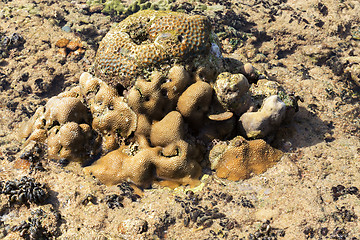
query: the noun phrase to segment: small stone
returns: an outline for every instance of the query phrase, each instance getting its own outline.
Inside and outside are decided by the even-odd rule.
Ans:
[[[66,57],[67,53],[65,48],[61,48],[57,50],[59,51],[58,52],[61,56]]]
[[[223,121],[231,119],[231,118],[233,115],[233,113],[228,111],[229,112],[225,112],[217,114],[213,114],[208,116],[209,119],[215,121]]]
[[[118,228],[118,231],[122,234],[141,234],[148,231],[148,224],[146,220],[136,218],[134,219],[128,219],[121,222]]]
[[[90,7],[89,10],[90,13],[99,13],[104,9],[104,5],[100,4],[99,5],[95,5]]]
[[[71,28],[69,26],[66,26],[62,27],[62,30],[69,33],[70,31],[71,33]]]
[[[320,229],[320,231],[321,235],[326,236],[327,235],[329,231],[328,228],[324,227]]]
[[[325,142],[329,143],[330,142],[334,141],[336,139],[329,133],[325,133],[324,138]]]
[[[70,41],[66,46],[66,48],[72,51],[74,51],[81,47],[81,43],[72,41]]]
[[[58,40],[55,44],[55,46],[61,48],[65,48],[69,43],[71,41],[65,38],[62,38]]]
[[[250,75],[254,74],[255,70],[253,66],[251,65],[253,64],[247,63],[244,65],[244,70],[246,74]]]

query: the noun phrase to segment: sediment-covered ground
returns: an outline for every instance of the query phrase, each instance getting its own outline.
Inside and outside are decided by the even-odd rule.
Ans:
[[[278,82],[288,91],[300,96],[299,109],[292,122],[279,128],[272,145],[286,153],[278,163],[263,174],[238,182],[221,180],[209,171],[199,187],[189,192],[157,187],[140,192],[126,184],[108,187],[83,174],[81,166],[75,163],[67,165],[49,160],[40,145],[28,151],[23,149],[23,139],[18,138],[18,132],[22,123],[28,120],[40,105],[45,105],[49,98],[78,84],[79,76],[92,65],[99,42],[109,29],[128,14],[125,10],[117,13],[113,5],[103,5],[96,1],[41,1],[0,1],[0,93],[0,199],[0,238],[12,239],[158,239],[261,239],[266,236],[275,239],[359,239],[360,225],[360,101],[360,2],[347,0],[297,1],[288,0],[200,1],[173,1],[171,9],[184,11],[190,14],[204,14],[210,18],[223,45],[224,56],[252,63],[259,71],[270,79]],[[72,47],[62,48],[57,41],[64,38],[73,41]],[[26,199],[20,194],[29,190],[36,197]],[[169,6],[167,1],[157,1],[159,8]],[[125,6],[132,5],[130,0]]]

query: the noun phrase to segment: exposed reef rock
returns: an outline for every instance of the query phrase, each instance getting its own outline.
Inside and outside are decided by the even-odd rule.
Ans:
[[[272,95],[264,100],[263,104],[260,110],[256,112],[249,112],[245,113],[240,117],[239,122],[239,126],[240,132],[244,135],[249,138],[263,138],[280,126],[283,121],[285,117],[286,111],[286,107],[285,103],[281,101],[277,95]]]
[[[281,158],[281,152],[273,148],[262,140],[247,141],[243,138],[263,138],[274,132],[285,120],[290,118],[297,109],[297,98],[288,94],[276,82],[256,79],[255,69],[249,64],[235,66],[237,74],[224,71],[229,68],[221,54],[221,48],[207,18],[203,16],[189,16],[183,13],[147,10],[136,13],[114,27],[106,36],[100,44],[92,71],[95,75],[84,73],[80,76],[79,86],[50,99],[44,107],[40,107],[23,129],[27,145],[30,141],[45,142],[48,147],[48,153],[51,158],[78,161],[88,166],[84,168],[84,173],[96,176],[103,184],[112,185],[125,181],[129,181],[141,187],[149,187],[154,180],[169,180],[178,184],[197,184],[203,168],[211,165],[219,177],[235,180],[247,178],[253,173],[259,174],[275,164]],[[251,86],[246,76],[251,77]]]
[[[241,115],[242,113],[246,112],[250,105],[250,95],[248,92],[250,85],[247,79],[243,74],[232,74],[228,72],[224,72],[218,75],[214,88],[216,93],[217,99],[225,109],[233,112],[237,115]]]

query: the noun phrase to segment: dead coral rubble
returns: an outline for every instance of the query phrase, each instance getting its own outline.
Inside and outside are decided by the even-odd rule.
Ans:
[[[221,54],[221,48],[207,18],[203,16],[189,16],[185,14],[166,11],[140,11],[127,18],[108,33],[100,44],[92,71],[95,75],[83,73],[80,78],[80,86],[51,98],[44,107],[40,107],[23,129],[27,145],[30,141],[47,142],[49,157],[56,159],[65,159],[84,163],[100,152],[103,156],[91,165],[84,168],[85,173],[96,176],[103,184],[112,185],[127,181],[146,188],[156,179],[175,181],[178,184],[196,184],[201,174],[202,166],[211,165],[219,177],[237,180],[249,177],[251,173],[261,173],[276,163],[281,157],[281,152],[272,148],[262,140],[248,141],[239,135],[250,138],[263,138],[275,131],[285,119],[290,117],[296,110],[296,101],[278,86],[266,88],[258,86],[252,87],[245,76],[253,67],[240,65],[231,73],[225,71],[226,62]],[[262,80],[265,85],[273,86],[271,81]]]

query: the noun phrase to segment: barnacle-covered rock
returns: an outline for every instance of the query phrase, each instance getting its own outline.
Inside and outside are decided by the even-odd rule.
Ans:
[[[283,153],[279,150],[273,148],[264,141],[260,139],[257,140],[247,141],[243,137],[239,136],[227,142],[220,142],[213,147],[209,154],[209,160],[211,164],[211,168],[215,170],[218,177],[236,181],[239,180],[249,178],[251,173],[260,174],[264,172],[275,164],[281,158]]]
[[[263,138],[280,126],[280,125],[285,118],[286,111],[286,107],[285,103],[281,101],[277,95],[272,95],[264,100],[263,104],[260,110],[256,112],[247,112],[242,115],[239,120],[239,126],[240,132],[249,138]]]
[[[261,79],[257,81],[257,83],[252,85],[249,90],[251,94],[252,106],[256,109],[260,108],[266,98],[273,95],[277,95],[281,101],[285,103],[286,107],[286,119],[291,120],[294,115],[298,110],[298,100],[300,99],[292,94],[288,94],[282,86],[278,82],[272,81],[265,79]]]
[[[100,45],[97,53],[93,70],[96,76],[100,77],[113,85],[121,84],[125,87],[133,86],[135,82],[136,77],[143,74],[145,70],[157,65],[175,61],[180,62],[191,61],[196,55],[203,54],[209,54],[215,37],[212,35],[210,21],[204,16],[195,15],[191,16],[182,13],[167,11],[159,11],[147,10],[136,13],[130,16],[109,31],[102,41]]]
[[[232,111],[234,113],[239,116],[243,113],[249,108],[251,99],[250,100],[250,95],[248,92],[250,85],[248,81],[244,75],[240,74],[232,74],[228,72],[224,72],[219,74],[216,81],[214,85],[214,89],[216,93],[216,98],[226,110]]]

